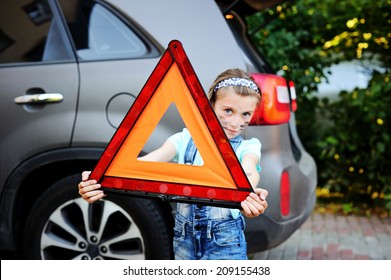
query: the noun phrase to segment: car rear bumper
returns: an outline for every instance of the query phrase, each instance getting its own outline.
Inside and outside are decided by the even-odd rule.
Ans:
[[[270,249],[276,247],[285,241],[305,222],[312,212],[316,202],[316,196],[315,192],[309,196],[309,200],[304,211],[298,216],[292,217],[286,220],[278,221],[274,219],[269,215],[267,213],[267,209],[264,215],[254,219],[246,219],[246,236],[248,251],[250,254]]]

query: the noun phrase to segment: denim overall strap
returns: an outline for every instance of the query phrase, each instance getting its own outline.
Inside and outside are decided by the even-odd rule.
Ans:
[[[190,139],[187,146],[184,157],[184,162],[185,164],[192,165],[195,159],[196,154],[197,150],[197,149],[194,142],[192,138],[190,138]]]
[[[243,139],[240,135],[239,135],[235,137],[231,139],[230,138],[230,143],[234,151],[236,151],[238,147],[241,143]]]
[[[194,142],[192,138],[191,138],[188,143],[185,154],[184,159],[184,163],[189,165],[193,164],[194,160],[196,155],[197,149]],[[236,150],[241,143],[243,139],[240,135],[239,135],[235,137],[231,139],[230,138],[230,143],[234,151],[236,151]]]
[[[234,218],[230,209],[203,205],[204,204],[194,204],[178,203],[175,221],[174,236],[174,247],[175,259],[247,259],[246,244],[244,234],[244,221],[242,217]],[[197,148],[191,138],[186,149],[184,161],[187,164],[194,164]],[[230,140],[231,147],[235,150],[238,148],[243,139],[240,135]]]

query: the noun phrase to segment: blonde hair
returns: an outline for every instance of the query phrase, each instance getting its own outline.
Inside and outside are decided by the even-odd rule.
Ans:
[[[256,88],[255,90],[249,86],[241,85],[228,85],[234,89],[237,94],[244,96],[256,96],[258,99],[258,105],[261,100],[261,94],[260,87],[248,73],[240,69],[228,69],[217,76],[216,80],[212,84],[210,88],[208,93],[208,97],[212,105],[214,105],[217,99],[218,94],[220,89],[227,86],[220,86],[222,81],[234,78],[239,78],[248,80],[255,84]]]

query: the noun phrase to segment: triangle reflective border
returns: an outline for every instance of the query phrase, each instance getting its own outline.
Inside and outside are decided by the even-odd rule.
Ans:
[[[240,208],[240,204],[253,190],[219,122],[180,42],[175,40],[170,42],[165,52],[120,125],[113,136],[90,176],[91,179],[96,179],[106,191],[115,191],[124,192],[130,195],[153,197],[159,197],[165,200],[212,205],[223,207]],[[197,166],[165,162],[157,162],[143,161],[136,159],[155,128],[171,104],[175,104],[183,120],[193,139],[204,162],[203,166]]]

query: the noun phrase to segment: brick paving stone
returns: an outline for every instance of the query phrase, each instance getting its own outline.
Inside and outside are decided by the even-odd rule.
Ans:
[[[338,260],[336,259],[351,260],[391,260],[391,218],[386,218],[358,216],[347,216],[327,214],[313,213],[301,227],[287,241],[273,249],[250,256],[251,259],[268,259],[272,260],[287,259],[296,259],[301,260],[318,259]]]
[[[381,259],[384,259],[383,255],[383,251],[379,240],[374,236],[367,236],[366,235],[365,240],[368,244],[368,246],[370,250],[369,254],[372,260],[373,259],[377,260]]]
[[[320,247],[324,245],[324,235],[322,234],[316,234],[318,235],[313,235],[312,238],[312,245],[315,247]]]
[[[359,240],[359,242],[356,242],[355,246],[354,244],[354,252],[359,255],[369,255],[370,250],[371,250],[367,242],[362,241],[364,240]]]
[[[309,229],[311,229],[312,225],[312,219],[307,219],[307,220],[301,227],[302,230]]]
[[[389,246],[388,248],[384,248],[383,251],[385,261],[386,260],[391,260],[391,249]]]
[[[386,228],[387,234],[390,235],[391,235],[391,225],[387,225],[385,226]]]
[[[391,258],[391,244],[390,235],[387,233],[382,233],[378,235],[379,242],[382,249],[384,255],[384,259],[390,260]]]
[[[358,220],[357,217],[353,216],[348,216],[347,219],[347,224],[351,231],[352,232],[358,232],[360,229],[360,225]]]
[[[354,258],[353,251],[350,249],[344,249],[340,251],[340,258],[343,260],[353,260]]]
[[[311,258],[311,256],[310,251],[306,250],[299,250],[297,254],[297,259],[300,260],[310,260]]]
[[[282,260],[297,260],[297,253],[296,251],[292,251],[288,250],[289,251],[285,251],[283,255]]]
[[[297,253],[297,252],[299,249],[300,236],[300,232],[296,231],[284,245],[282,255],[282,259],[288,260],[292,259],[296,259]]]
[[[328,232],[326,233],[327,232],[323,233],[324,239],[326,244],[340,243],[339,242],[339,234],[336,232]]]
[[[358,260],[370,260],[370,257],[367,255],[363,255],[357,254],[356,256],[355,254],[355,259]]]
[[[250,260],[265,260],[269,259],[270,250],[265,250],[267,251],[258,252],[254,254],[252,254],[248,256]]]
[[[270,250],[270,254],[268,255],[268,259],[275,260],[282,260],[284,249],[283,251],[283,247],[279,248],[280,247],[277,247]]]
[[[329,260],[335,260],[339,259],[339,245],[335,243],[332,243],[327,245],[326,253],[326,257],[325,258]]]
[[[364,228],[363,226],[363,230],[362,228],[364,236],[370,237],[375,235],[375,233],[372,227],[368,226],[365,226]]]
[[[314,247],[312,250],[312,259],[317,260],[323,260],[325,258],[324,253],[323,247]]]

